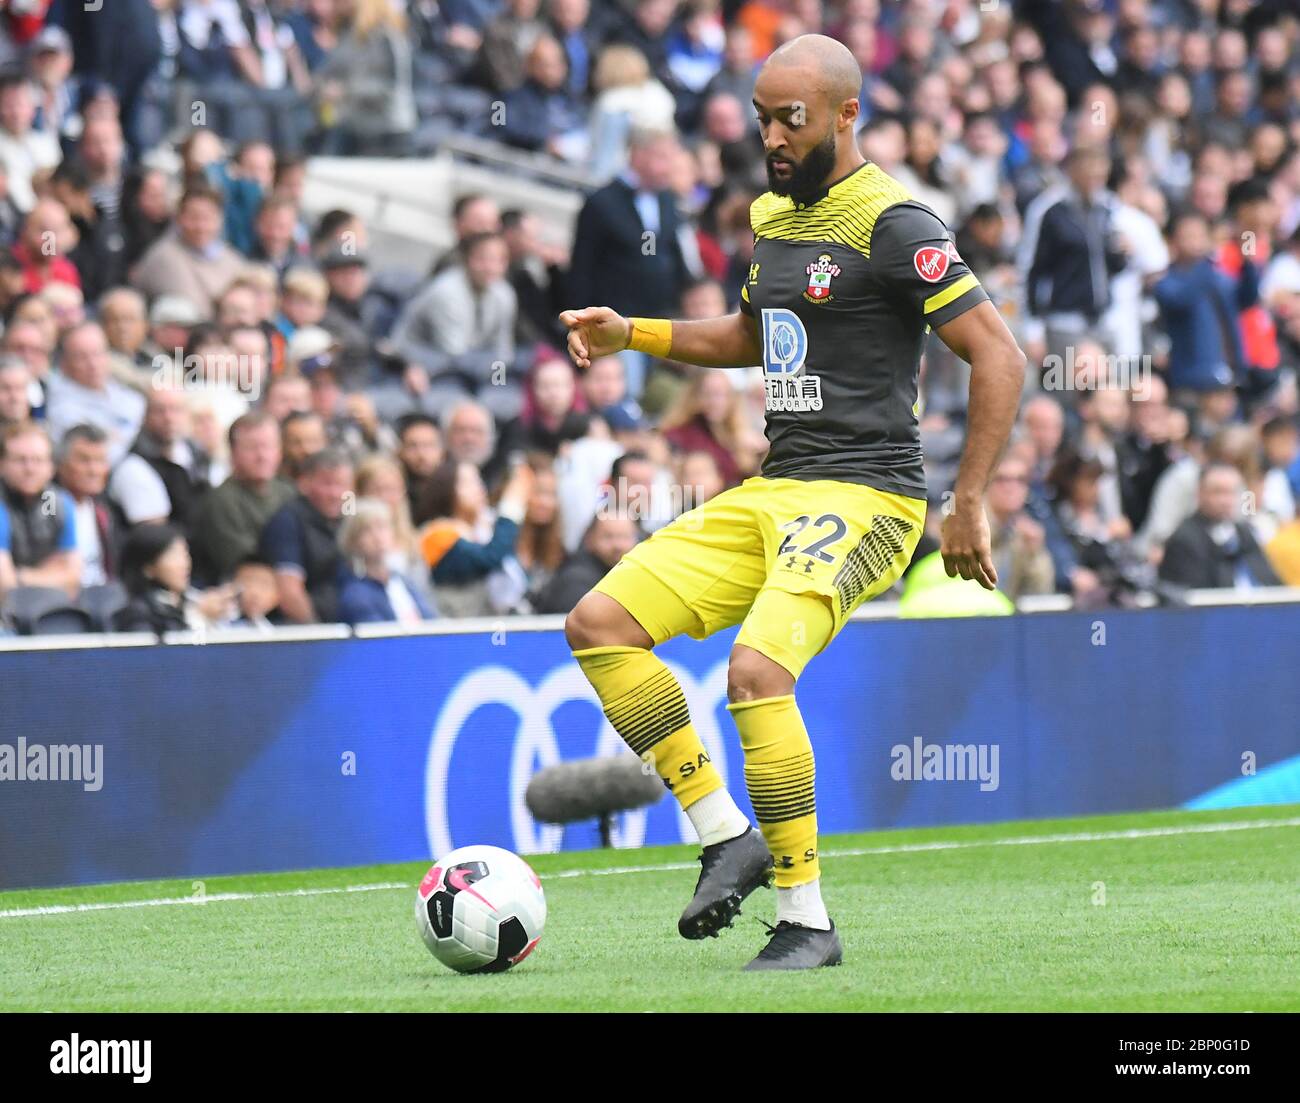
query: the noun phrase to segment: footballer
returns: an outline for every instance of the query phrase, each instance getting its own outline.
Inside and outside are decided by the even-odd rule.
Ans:
[[[688,511],[632,549],[577,605],[566,620],[566,638],[616,732],[657,771],[700,835],[702,872],[678,926],[684,938],[701,939],[731,925],[747,895],[775,878],[777,923],[748,969],[801,969],[840,964],[843,950],[820,891],[813,749],[793,691],[806,664],[834,638],[857,605],[888,589],[903,574],[925,525],[926,495],[918,419],[918,366],[930,329],[972,367],[966,443],[941,539],[946,571],[994,589],[997,581],[982,498],[1013,423],[1023,380],[1025,358],[980,284],[953,248],[943,221],[861,153],[854,138],[863,76],[849,49],[827,36],[803,35],[778,48],[761,67],[754,94],[770,189],[750,208],[755,247],[737,314],[695,322],[626,318],[600,306],[564,311],[569,351],[579,368],[624,349],[714,368],[764,365],[769,448],[758,475]],[[740,623],[729,661],[728,704],[745,753],[744,775],[758,830],[733,801],[692,725],[681,686],[652,649],[681,633],[700,639]]]

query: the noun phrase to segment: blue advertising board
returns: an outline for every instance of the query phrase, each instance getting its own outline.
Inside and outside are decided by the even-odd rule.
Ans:
[[[0,656],[0,745],[94,745],[103,749],[99,782],[0,780],[0,888],[422,860],[472,841],[532,853],[599,846],[596,824],[546,825],[529,817],[522,796],[532,774],[551,763],[623,750],[558,631],[507,631],[390,638],[11,652]],[[1179,806],[1230,785],[1234,804],[1299,798],[1295,784],[1277,784],[1300,752],[1300,605],[915,621],[855,621],[807,670],[797,693],[817,754],[818,819],[824,832],[1050,817]],[[740,746],[726,706],[726,666],[734,629],[706,641],[675,640],[659,651],[684,685],[696,729],[746,810]],[[997,769],[980,780],[930,780],[899,767],[915,750],[956,745],[978,747]],[[661,844],[694,837],[667,795],[656,806],[618,817],[615,845]]]

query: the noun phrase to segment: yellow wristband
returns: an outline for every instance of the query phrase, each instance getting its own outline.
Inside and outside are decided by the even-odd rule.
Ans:
[[[661,319],[629,318],[631,330],[628,345],[629,349],[640,351],[659,358],[668,358],[671,348],[672,321]]]

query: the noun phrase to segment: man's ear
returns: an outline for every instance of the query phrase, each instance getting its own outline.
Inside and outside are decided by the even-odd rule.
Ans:
[[[852,129],[860,114],[860,103],[856,97],[843,102],[840,106],[838,123],[842,127]]]

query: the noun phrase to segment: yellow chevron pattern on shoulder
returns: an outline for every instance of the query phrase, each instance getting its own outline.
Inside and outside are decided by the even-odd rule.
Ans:
[[[872,229],[878,216],[888,208],[912,198],[906,188],[872,162],[830,188],[829,192],[817,202],[800,207],[789,197],[767,192],[751,204],[751,224],[756,238],[840,244],[855,249],[869,258]]]

